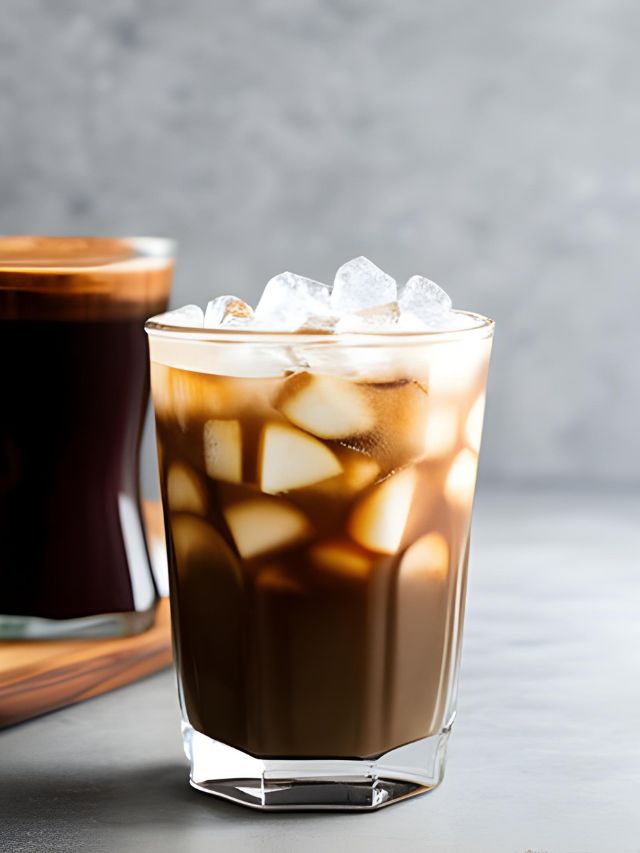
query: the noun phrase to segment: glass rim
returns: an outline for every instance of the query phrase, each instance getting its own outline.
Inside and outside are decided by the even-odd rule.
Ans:
[[[472,325],[456,329],[442,329],[407,331],[343,332],[337,333],[329,332],[271,331],[256,329],[203,328],[172,325],[157,321],[164,315],[158,315],[147,320],[144,327],[148,336],[183,341],[228,344],[251,343],[255,344],[292,345],[359,346],[384,345],[391,346],[476,338],[492,337],[495,325],[494,320],[475,312],[454,309],[455,314],[467,317],[472,321]]]

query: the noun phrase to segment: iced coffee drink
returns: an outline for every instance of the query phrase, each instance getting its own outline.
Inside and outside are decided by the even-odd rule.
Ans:
[[[186,747],[194,786],[256,806],[373,808],[437,785],[443,773],[445,744],[454,716],[471,514],[493,324],[478,315],[452,311],[447,295],[431,282],[416,275],[402,287],[365,259],[356,259],[339,270],[333,288],[287,273],[270,281],[255,311],[236,297],[220,297],[208,305],[206,317],[193,305],[149,322],[152,385],[171,576],[172,611]]]

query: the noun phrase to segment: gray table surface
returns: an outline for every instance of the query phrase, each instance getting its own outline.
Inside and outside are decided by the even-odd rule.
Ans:
[[[639,853],[640,844],[640,501],[633,495],[481,494],[477,503],[458,718],[454,727],[445,782],[437,791],[373,814],[261,814],[190,790],[178,732],[178,714],[172,673],[165,672],[132,686],[0,733],[0,849],[5,853],[75,851],[253,851],[368,851],[409,850],[466,853]]]

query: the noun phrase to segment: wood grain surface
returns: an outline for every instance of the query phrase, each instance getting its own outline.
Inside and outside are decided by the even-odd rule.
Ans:
[[[155,624],[142,634],[121,638],[83,640],[79,639],[39,641],[0,641],[0,727],[4,727],[103,693],[129,683],[171,664],[171,645],[169,604],[167,598],[159,602]],[[159,504],[145,505],[146,522],[150,540],[162,536],[162,520]]]

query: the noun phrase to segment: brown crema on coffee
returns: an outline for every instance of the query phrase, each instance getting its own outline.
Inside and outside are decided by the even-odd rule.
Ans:
[[[0,318],[8,320],[36,320],[95,321],[136,318],[142,319],[162,309],[168,298],[174,261],[166,256],[167,241],[151,238],[114,238],[90,237],[0,236]]]

